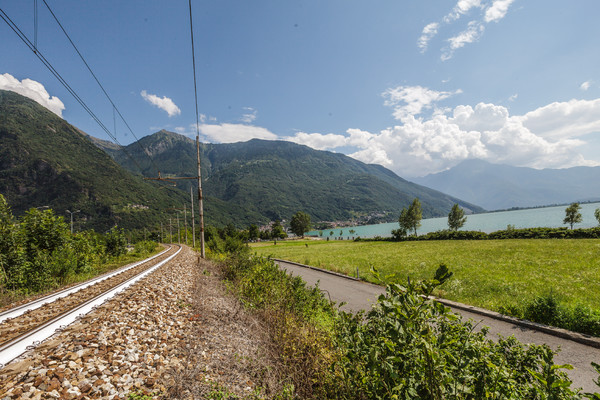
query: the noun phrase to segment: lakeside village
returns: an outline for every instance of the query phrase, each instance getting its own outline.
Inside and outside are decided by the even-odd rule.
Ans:
[[[350,220],[328,221],[320,221],[312,224],[311,230],[324,231],[331,229],[368,225],[393,222],[397,222],[398,216],[389,211],[381,211],[379,212],[373,212],[369,214],[362,215],[358,215]],[[277,232],[281,229],[286,235],[287,238],[293,238],[297,236],[291,231],[288,220],[283,219],[280,221],[272,221],[267,224],[258,227],[260,234],[260,239],[269,240],[273,238],[273,232]]]

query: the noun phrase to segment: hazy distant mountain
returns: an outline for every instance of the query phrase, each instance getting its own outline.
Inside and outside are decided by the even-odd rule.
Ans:
[[[423,207],[423,215],[427,217],[447,215],[454,202],[466,208],[478,212],[482,208],[439,192],[407,181],[379,165],[368,165],[341,154],[315,150],[305,146],[283,141],[267,141],[254,139],[247,142],[227,144],[201,144],[201,155],[204,193],[221,201],[225,211],[235,218],[233,222],[240,226],[277,219],[288,219],[299,210],[309,213],[315,221],[349,220],[354,217],[387,213],[387,220],[396,220],[401,209],[409,205],[415,197],[419,197]],[[139,164],[145,177],[156,176],[156,170],[144,152],[148,151],[160,168],[162,176],[196,176],[196,143],[187,137],[162,130],[126,147],[125,151],[135,159],[135,164],[125,153],[112,153],[119,163],[132,171],[139,171]],[[191,181],[180,181],[179,186],[185,189]]]
[[[446,171],[413,179],[419,183],[479,205],[489,210],[504,209],[515,207],[531,207],[536,206],[568,203],[576,201],[583,201],[600,200],[600,167],[576,167],[564,169],[537,169],[496,164],[492,164],[481,160],[467,160]]]
[[[82,210],[76,215],[77,225],[102,231],[110,228],[116,224],[128,228],[139,228],[158,224],[165,221],[164,212],[166,208],[180,206],[188,197],[179,191],[169,188],[160,189],[159,185],[145,181],[139,176],[135,176],[117,164],[114,160],[84,137],[80,131],[34,101],[13,92],[0,90],[0,193],[6,197],[15,214],[20,215],[30,208],[47,206],[55,210],[56,214],[66,216],[65,210]]]

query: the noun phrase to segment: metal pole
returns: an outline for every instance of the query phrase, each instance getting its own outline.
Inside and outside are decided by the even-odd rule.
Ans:
[[[197,157],[197,164],[198,174],[197,178],[198,182],[198,190],[199,212],[200,233],[201,253],[201,257],[205,259],[205,252],[204,229],[203,202],[201,180],[201,167],[200,160],[199,137],[198,133],[196,137]]]
[[[71,234],[73,234],[73,214],[80,212],[80,210],[75,211],[71,212],[70,210],[66,210],[66,212],[70,213],[70,226]],[[46,207],[48,206],[43,206]]]
[[[160,234],[160,241],[162,244],[163,240],[163,224],[161,221],[160,225],[161,229]]]
[[[195,225],[194,208],[193,189],[194,188],[190,187],[191,203],[191,210],[192,230],[193,245],[194,249],[196,245],[195,234]]]
[[[170,216],[169,221],[169,225],[170,239],[169,243],[172,243],[172,219]]]
[[[181,235],[179,221],[178,214],[179,216],[178,212],[176,215],[177,225],[178,231],[177,229],[178,235],[178,244],[181,244]]]
[[[188,245],[188,239],[187,222],[187,212],[186,205],[184,202],[184,220],[185,238],[185,244]]]

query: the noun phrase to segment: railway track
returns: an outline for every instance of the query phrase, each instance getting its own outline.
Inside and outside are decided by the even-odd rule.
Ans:
[[[0,369],[26,351],[52,335],[57,331],[75,321],[79,316],[87,313],[94,308],[172,259],[181,251],[181,246],[171,246],[160,254],[110,273],[98,277],[94,279],[4,311],[0,313]]]

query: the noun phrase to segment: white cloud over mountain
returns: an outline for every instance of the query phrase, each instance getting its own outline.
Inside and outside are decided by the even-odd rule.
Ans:
[[[322,150],[332,150],[349,147],[357,149],[350,156],[367,163],[381,164],[404,176],[420,176],[449,168],[466,159],[477,158],[492,162],[537,168],[559,168],[583,165],[600,165],[595,161],[585,159],[577,149],[585,143],[578,137],[595,132],[600,132],[600,100],[573,100],[566,102],[555,102],[522,115],[511,115],[506,107],[494,104],[458,105],[449,112],[434,112],[428,117],[417,116],[426,110],[440,110],[436,103],[452,95],[452,92],[437,92],[423,87],[400,87],[386,91],[386,105],[394,107],[393,116],[402,123],[378,132],[372,132],[356,129],[349,129],[343,134],[298,133],[292,137],[286,139]]]
[[[213,142],[218,143],[231,143],[249,140],[255,138],[269,140],[275,140],[279,137],[265,128],[256,126],[239,124],[224,123],[222,124],[202,124],[199,128],[201,133]]]
[[[169,117],[173,117],[173,116],[181,114],[181,111],[177,105],[173,101],[173,100],[165,96],[161,97],[153,94],[148,94],[146,90],[142,90],[141,93],[142,98],[151,104],[167,112]]]
[[[382,95],[386,99],[384,104],[394,109],[394,117],[399,120],[406,116],[420,114],[422,111],[431,109],[437,102],[462,92],[460,89],[454,92],[442,91],[437,91],[419,86],[400,86],[395,88],[391,88],[385,91]]]
[[[62,117],[62,112],[65,108],[63,102],[58,98],[50,95],[42,84],[36,81],[27,78],[20,81],[9,74],[5,73],[0,75],[0,90],[9,90],[18,93],[35,101],[60,117]]]

